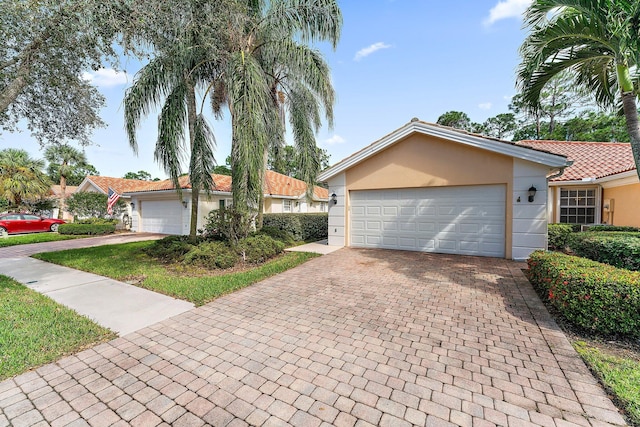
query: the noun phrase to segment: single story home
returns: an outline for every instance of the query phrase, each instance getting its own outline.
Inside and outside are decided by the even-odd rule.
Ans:
[[[131,198],[127,193],[128,192],[139,190],[147,187],[150,183],[149,181],[101,176],[95,176],[87,175],[75,191],[78,192],[97,192],[108,195],[108,189],[111,188],[119,194],[121,200],[125,202],[126,207],[126,211],[121,214],[121,220],[129,225],[132,217]]]
[[[182,198],[178,199],[175,187],[170,180],[158,181],[143,181],[144,185],[132,184],[133,188],[129,188],[122,193],[122,197],[126,198],[130,214],[132,231],[171,234],[189,234],[191,206],[191,187],[188,176],[182,176],[179,181],[182,192]],[[267,171],[264,186],[264,213],[287,213],[326,212],[328,208],[328,189],[315,186],[312,199],[307,198],[306,192],[307,186],[303,181],[272,171]],[[214,187],[208,195],[202,190],[199,201],[197,229],[204,227],[207,215],[213,210],[232,206],[231,176],[213,174]],[[119,192],[117,187],[110,187]]]
[[[408,123],[341,161],[319,175],[319,181],[327,182],[332,196],[329,208],[329,245],[367,248],[381,248],[498,257],[525,260],[533,250],[547,247],[547,217],[548,207],[547,180],[560,175],[570,163],[564,155],[486,137],[414,119]]]
[[[562,175],[550,179],[548,198],[548,219],[549,223],[606,224],[640,227],[640,184],[630,144],[625,143],[555,141],[518,141],[520,145],[564,155],[574,164],[567,167]]]

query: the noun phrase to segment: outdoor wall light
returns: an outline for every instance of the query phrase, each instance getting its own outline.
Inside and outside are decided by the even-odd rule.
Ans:
[[[135,210],[135,203],[133,202],[130,203],[131,210]]]
[[[188,205],[188,201],[187,200],[183,200],[182,203],[183,207],[186,209]]]
[[[331,196],[331,203],[332,201],[334,205],[337,204],[337,196],[334,192]]]
[[[530,203],[534,201],[535,197],[535,195],[537,191],[536,187],[532,185],[528,190],[528,200]]]

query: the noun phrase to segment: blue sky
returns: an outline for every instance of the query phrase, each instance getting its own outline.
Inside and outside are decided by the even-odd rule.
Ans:
[[[525,36],[520,15],[532,0],[370,0],[366,2],[342,0],[340,4],[344,18],[342,37],[335,52],[326,46],[319,46],[330,65],[337,98],[334,129],[323,128],[317,136],[318,145],[328,150],[333,164],[408,122],[414,117],[434,123],[442,113],[452,110],[465,111],[473,121],[482,122],[487,118],[506,111],[511,98],[515,93],[515,71],[519,61],[518,49]],[[94,145],[84,149],[89,161],[105,176],[121,177],[128,171],[146,170],[156,177],[166,176],[153,160],[153,151],[156,138],[156,115],[150,115],[138,132],[139,152],[136,157],[129,146],[124,131],[122,101],[124,92],[141,64],[130,59],[122,64],[127,73],[117,73],[109,69],[87,74],[106,96],[107,104],[101,114],[108,127],[94,132]],[[25,132],[0,134],[0,149],[11,147],[27,149],[35,158],[43,157],[38,143]],[[222,121],[211,120],[217,142],[216,159],[222,165],[230,152],[230,119],[227,113]]]

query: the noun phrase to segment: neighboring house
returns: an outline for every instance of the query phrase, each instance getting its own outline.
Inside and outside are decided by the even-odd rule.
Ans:
[[[125,193],[147,187],[150,183],[149,181],[99,176],[94,176],[88,175],[75,190],[78,192],[98,192],[107,195],[109,186],[111,188],[119,194],[121,199],[125,202],[126,207],[126,211],[121,214],[121,220],[129,219],[132,218],[131,198]]]
[[[147,182],[145,186],[125,192],[124,196],[128,197],[132,215],[132,231],[172,234],[189,234],[191,208],[191,186],[187,176],[182,176],[179,181],[182,192],[182,199],[178,199],[174,185],[170,180]],[[306,198],[306,184],[302,181],[271,171],[267,171],[264,187],[264,213],[281,213],[326,212],[328,207],[328,190],[316,186],[311,201]],[[213,210],[232,206],[231,176],[213,174],[214,187],[208,195],[202,190],[199,201],[197,229],[203,228],[208,214]]]
[[[62,191],[60,185],[52,185],[49,198],[56,202],[56,206],[58,205]],[[77,186],[71,186],[67,185],[65,189],[65,200],[71,196],[77,189]],[[63,211],[63,215],[62,219],[69,221],[73,220],[73,216],[69,211]],[[59,208],[57,207],[51,211],[50,216],[52,218],[58,218]]]
[[[565,155],[573,164],[565,169],[561,176],[549,179],[548,220],[553,223],[596,224],[600,223],[640,227],[640,184],[630,144],[626,143],[550,141],[528,141],[520,141],[518,144],[550,152]]]
[[[338,163],[322,173],[318,179],[329,183],[329,192],[336,195],[335,202],[331,201],[329,211],[329,244],[365,248],[379,248],[500,257],[523,260],[533,251],[547,247],[547,177],[559,174],[568,164],[567,157],[412,119],[412,121]],[[530,197],[533,187],[537,191]]]

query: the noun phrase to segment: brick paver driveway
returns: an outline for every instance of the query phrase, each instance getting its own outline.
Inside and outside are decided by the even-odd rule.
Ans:
[[[0,383],[0,425],[130,425],[149,426],[249,425],[346,426],[387,425],[552,426],[625,424],[623,420],[549,316],[519,269],[524,265],[504,260],[389,251],[343,249],[182,315]]]

